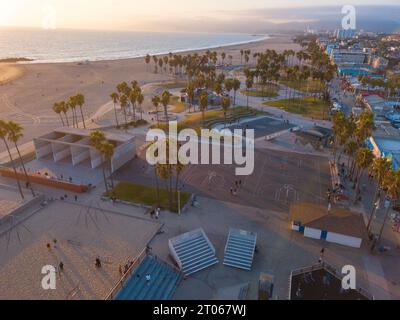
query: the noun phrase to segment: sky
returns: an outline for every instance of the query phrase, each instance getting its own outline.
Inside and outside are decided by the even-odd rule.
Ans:
[[[354,6],[376,4],[377,0],[357,0],[349,1],[325,0],[94,0],[0,0],[0,27],[30,27],[50,29],[57,28],[143,31],[168,31],[165,29],[174,29],[178,31],[186,25],[197,25],[199,29],[202,23],[210,22],[216,25],[223,25],[224,23],[242,20],[244,15],[249,17],[259,10],[265,10],[277,8],[291,8],[301,6],[325,6],[350,4]],[[400,0],[381,0],[378,4],[398,5]],[[268,21],[276,23],[286,22],[285,16],[276,18],[270,17]]]

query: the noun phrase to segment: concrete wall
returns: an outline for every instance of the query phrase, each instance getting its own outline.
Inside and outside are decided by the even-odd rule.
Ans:
[[[90,159],[90,153],[88,148],[83,147],[79,147],[71,146],[72,162],[73,166],[75,166],[84,161]]]
[[[113,173],[125,164],[133,159],[134,159],[136,152],[136,147],[135,142],[136,141],[133,140],[129,141],[129,142],[119,146],[114,150],[114,154],[113,158],[111,162],[112,170]]]
[[[102,163],[102,157],[100,153],[93,149],[90,149],[90,156],[92,169],[94,169],[101,165]]]
[[[35,150],[37,159],[40,159],[52,154],[52,148],[51,143],[46,141],[38,140],[35,139],[34,142]]]
[[[317,229],[306,227],[305,226],[304,235],[304,236],[315,239],[321,239],[321,235],[322,231]]]
[[[331,232],[328,232],[327,239],[328,242],[336,243],[339,244],[356,248],[360,248],[361,247],[362,239],[360,238],[353,237],[335,233]]]

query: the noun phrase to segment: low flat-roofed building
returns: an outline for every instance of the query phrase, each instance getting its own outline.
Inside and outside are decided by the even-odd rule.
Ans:
[[[327,206],[323,206],[311,203],[298,203],[290,206],[290,212],[292,225],[291,226],[293,230],[303,233],[305,237],[323,240],[333,243],[339,244],[356,248],[360,248],[363,240],[366,239],[366,228],[361,214],[335,207],[333,207],[329,212]]]
[[[102,156],[95,148],[90,145],[90,135],[92,131],[87,129],[63,127],[55,130],[50,133],[34,139],[35,152],[38,160],[49,157],[52,157],[55,162],[67,159],[71,159],[72,165],[76,166],[85,161],[89,162],[92,169],[99,167],[102,163]],[[115,145],[114,153],[111,162],[111,171],[113,172],[134,158],[136,153],[135,138],[133,135],[126,133],[116,133],[107,131],[103,131],[106,140]]]

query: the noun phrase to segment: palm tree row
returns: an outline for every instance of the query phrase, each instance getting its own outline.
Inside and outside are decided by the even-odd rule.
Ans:
[[[169,149],[172,142],[171,138],[167,138],[165,142],[166,144],[166,152],[165,154],[167,158],[157,163],[153,166],[154,170],[154,176],[156,184],[156,205],[160,207],[160,186],[159,179],[165,181],[165,189],[167,190],[168,198],[168,205],[170,210],[173,211],[173,205],[178,203],[179,183],[181,174],[185,168],[185,164],[180,162],[179,158],[175,159],[171,159]],[[154,155],[158,158],[158,151],[157,149]],[[175,185],[173,185],[173,180],[175,177]],[[178,146],[179,149],[179,143]]]
[[[132,109],[132,121],[136,122],[136,112],[138,108],[142,119],[143,119],[143,114],[142,105],[144,101],[144,96],[141,88],[136,80],[132,80],[129,86],[125,81],[120,83],[116,87],[117,91],[110,94],[113,103],[114,109],[114,113],[117,126],[119,126],[118,116],[117,111],[117,104],[119,104],[122,110],[124,116],[125,128],[128,124],[128,119],[129,107],[133,108]]]
[[[22,157],[18,146],[18,142],[23,136],[23,128],[17,123],[10,121],[0,120],[0,138],[3,142],[7,150],[12,168],[17,182],[18,189],[22,199],[24,199],[24,195],[22,189],[16,165],[15,160],[12,155],[10,148],[10,143],[14,146],[17,152],[19,161],[21,165],[25,178],[26,182],[26,186],[29,187],[33,196],[36,196],[28,174]]]
[[[355,203],[360,200],[360,185],[363,174],[367,172],[376,179],[376,186],[367,226],[368,232],[371,232],[373,218],[380,203],[385,195],[387,200],[385,216],[379,232],[378,238],[373,243],[372,250],[381,239],[385,225],[394,201],[400,200],[400,171],[392,168],[391,160],[385,158],[375,157],[373,153],[369,148],[365,147],[365,142],[372,134],[375,129],[373,113],[364,110],[357,118],[353,117],[346,118],[342,112],[336,113],[333,118],[333,152],[335,161],[339,163],[343,152],[348,156],[348,176],[350,180],[354,180],[353,188],[355,189]]]
[[[79,93],[78,92],[75,96],[71,96],[67,101],[61,101],[53,103],[53,111],[59,115],[61,121],[63,126],[70,126],[69,118],[70,118],[68,112],[71,111],[72,115],[72,126],[78,128],[79,126],[77,107],[79,107],[80,114],[82,122],[84,128],[86,128],[85,118],[83,112],[83,107],[85,103],[85,98],[83,94]],[[65,117],[65,122],[64,120]]]
[[[109,191],[109,187],[107,179],[107,170],[111,181],[111,188],[114,188],[114,183],[112,173],[112,163],[111,163],[115,148],[115,144],[105,139],[105,134],[97,130],[90,133],[90,145],[101,155],[102,161],[101,166],[102,164],[102,169],[104,182],[107,194]]]

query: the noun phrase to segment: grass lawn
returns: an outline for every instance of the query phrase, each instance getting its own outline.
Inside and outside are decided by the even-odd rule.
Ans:
[[[256,97],[276,97],[278,96],[278,92],[276,90],[268,88],[267,87],[264,91],[260,90],[243,90],[240,92],[244,95],[246,95]]]
[[[311,97],[305,97],[288,100],[290,99],[285,99],[276,101],[272,101],[264,102],[264,105],[269,106],[276,107],[284,110],[288,112],[301,115],[310,118],[323,120],[329,118],[329,112],[330,106],[329,102],[317,98]]]
[[[175,81],[171,82],[166,82],[157,84],[158,87],[167,88],[165,89],[170,89],[186,87],[187,83],[186,81]]]
[[[157,196],[156,193],[156,188],[133,183],[129,182],[121,182],[116,185],[114,189],[107,194],[110,196],[113,194],[120,200],[140,204],[151,206],[156,205]],[[163,209],[168,209],[168,193],[166,189],[160,188],[160,207]],[[186,192],[181,192],[181,209],[187,203],[191,196],[191,194]],[[174,212],[178,212],[178,207],[175,202],[172,209]],[[177,194],[175,194],[175,198],[177,198]]]
[[[183,129],[190,128],[197,130],[201,129],[202,123],[202,115],[200,111],[195,113],[186,115],[185,119],[178,122],[178,131]],[[224,113],[222,109],[216,110],[210,110],[205,112],[205,122],[213,121],[216,120],[220,120],[222,124],[224,120]],[[239,106],[229,109],[227,113],[227,117],[241,114],[249,112],[246,107]],[[157,127],[163,130],[168,130],[168,125],[164,123],[159,123],[161,124]],[[256,114],[263,114],[264,112],[253,109],[249,109]]]
[[[180,98],[177,96],[172,96],[170,99],[170,105],[174,107],[170,110],[168,111],[175,113],[180,113],[185,111],[187,107],[187,106],[185,103],[181,102]]]
[[[299,91],[312,93],[319,92],[323,86],[323,85],[320,80],[310,78],[307,80],[300,80],[302,81],[297,80],[293,80],[287,81],[289,80],[283,80],[279,82],[284,85]]]

